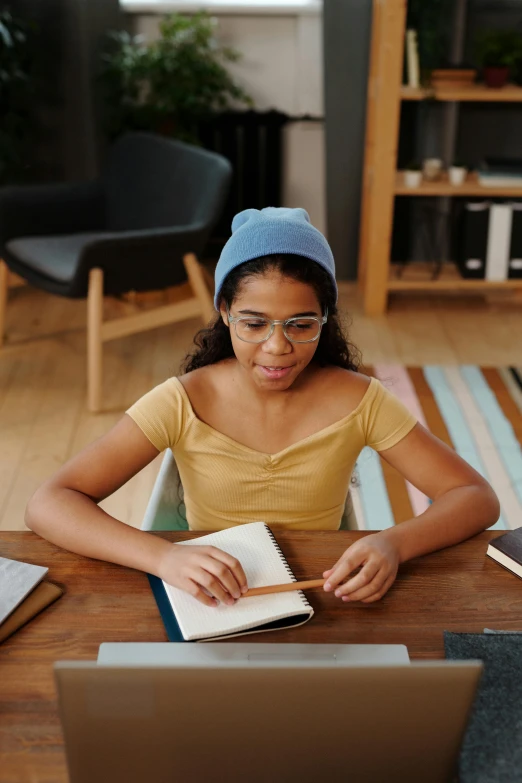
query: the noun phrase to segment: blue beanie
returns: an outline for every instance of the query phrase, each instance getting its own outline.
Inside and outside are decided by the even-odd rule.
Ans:
[[[215,272],[215,294],[214,303],[217,310],[222,285],[227,275],[240,264],[263,256],[277,254],[292,254],[302,256],[315,261],[329,273],[337,293],[334,258],[328,242],[320,231],[311,225],[308,213],[302,208],[282,208],[268,207],[261,210],[251,208],[238,213],[232,220],[232,234],[222,250]]]

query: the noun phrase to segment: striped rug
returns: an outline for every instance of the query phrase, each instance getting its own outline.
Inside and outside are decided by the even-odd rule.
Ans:
[[[452,448],[490,482],[500,499],[502,516],[492,528],[511,529],[522,526],[522,368],[494,368],[469,365],[409,367],[394,365],[378,364],[364,369],[379,379],[387,388],[398,396],[423,425]],[[351,491],[359,529],[383,529],[422,513],[430,503],[429,499],[409,483],[370,448],[364,448],[357,462],[358,486]]]

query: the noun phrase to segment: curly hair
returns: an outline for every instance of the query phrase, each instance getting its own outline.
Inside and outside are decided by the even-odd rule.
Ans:
[[[230,308],[246,280],[263,275],[270,271],[278,271],[280,275],[309,285],[314,289],[323,313],[328,309],[328,319],[322,330],[313,360],[321,366],[336,366],[357,372],[361,363],[361,352],[346,338],[341,325],[336,304],[336,291],[329,274],[316,262],[300,256],[289,254],[265,256],[243,263],[231,271],[226,277],[220,292],[220,303],[224,303]],[[194,338],[196,348],[186,356],[182,364],[182,371],[189,372],[234,356],[233,348],[229,329],[219,314],[208,326],[199,331]]]

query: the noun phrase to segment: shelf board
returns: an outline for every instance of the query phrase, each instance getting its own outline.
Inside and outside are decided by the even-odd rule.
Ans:
[[[432,88],[424,88],[422,87],[416,88],[405,85],[401,85],[401,100],[424,100],[434,96]]]
[[[401,85],[401,100],[421,100],[432,99],[440,101],[466,101],[489,102],[522,102],[522,87],[517,85],[509,84],[501,88],[490,88],[481,83],[476,83],[463,87],[428,87],[412,88],[406,85]]]
[[[403,269],[401,278],[398,275],[399,269],[397,264],[391,264],[391,272],[388,287],[389,292],[400,291],[470,291],[503,290],[522,290],[522,279],[516,279],[500,281],[494,281],[475,279],[465,279],[461,277],[455,265],[451,263],[445,263],[439,279],[431,280],[433,265],[423,262],[410,262]]]
[[[490,197],[517,197],[522,198],[522,186],[489,187],[480,184],[476,172],[469,173],[463,185],[454,185],[449,182],[448,176],[445,172],[437,181],[423,180],[418,187],[407,187],[404,182],[403,171],[396,171],[395,195],[419,196],[476,196],[485,198]]]

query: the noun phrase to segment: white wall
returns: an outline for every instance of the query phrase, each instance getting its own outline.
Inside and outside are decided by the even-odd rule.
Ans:
[[[313,121],[294,121],[286,126],[284,136],[283,202],[285,206],[304,207],[309,213],[313,224],[322,231],[326,231],[325,192],[324,132],[322,30],[322,14],[303,14],[297,13],[286,15],[258,14],[215,14],[218,20],[217,37],[222,44],[236,48],[242,55],[241,60],[228,66],[237,80],[252,97],[258,110],[276,109],[297,118],[307,115],[318,118]],[[134,30],[151,40],[158,35],[158,14],[136,14],[133,19]]]

